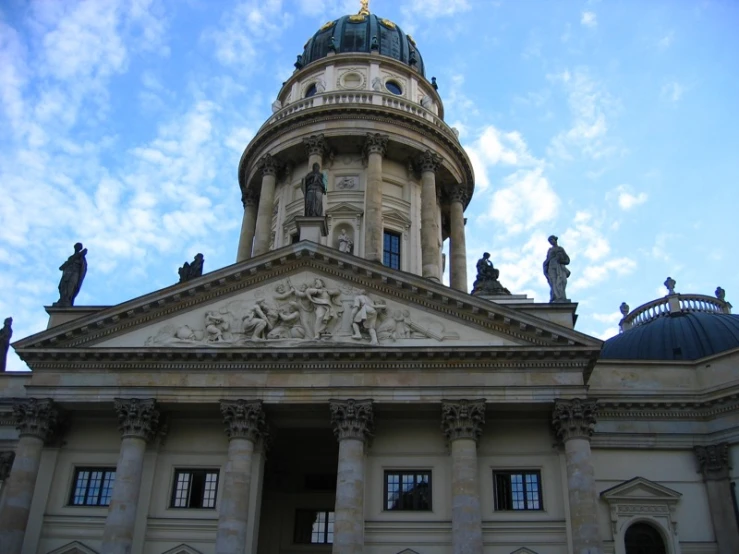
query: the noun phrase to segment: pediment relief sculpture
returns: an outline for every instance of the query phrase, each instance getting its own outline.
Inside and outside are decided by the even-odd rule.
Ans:
[[[334,283],[323,277],[304,275],[294,282],[288,277],[278,283],[260,288],[238,298],[215,304],[181,322],[171,321],[162,325],[145,340],[145,346],[214,347],[231,347],[296,346],[323,342],[378,345],[383,344],[399,344],[421,340],[436,342],[459,339],[458,332],[448,330],[442,319],[423,314],[411,315],[411,310],[396,302],[377,298],[363,290],[344,283]]]

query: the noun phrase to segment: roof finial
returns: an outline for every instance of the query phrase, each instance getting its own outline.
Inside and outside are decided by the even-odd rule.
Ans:
[[[358,15],[370,15],[369,6],[369,0],[360,0],[361,7],[358,13]]]

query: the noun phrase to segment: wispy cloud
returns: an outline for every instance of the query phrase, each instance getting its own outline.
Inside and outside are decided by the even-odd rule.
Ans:
[[[665,100],[673,104],[675,104],[680,101],[685,91],[685,87],[677,81],[671,81],[663,85],[661,91],[661,97]]]
[[[620,185],[606,194],[606,199],[615,199],[618,205],[622,210],[627,211],[637,206],[645,203],[648,199],[648,194],[642,191],[636,193],[632,192],[632,188],[626,185]]]
[[[597,27],[598,23],[596,13],[591,11],[582,12],[580,23],[584,26],[592,29]]]

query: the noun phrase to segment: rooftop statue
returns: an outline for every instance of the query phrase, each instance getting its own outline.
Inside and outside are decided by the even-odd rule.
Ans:
[[[201,276],[203,272],[204,258],[202,253],[197,253],[192,263],[185,262],[183,266],[177,270],[180,278],[179,281],[181,283]]]
[[[70,307],[74,305],[74,301],[79,292],[87,271],[87,263],[86,259],[87,249],[83,249],[82,243],[76,243],[74,246],[74,253],[59,268],[62,272],[62,276],[58,287],[60,296],[59,300],[54,302],[53,306],[64,307]]]
[[[490,254],[486,251],[476,264],[477,270],[477,274],[476,279],[473,285],[472,295],[484,294],[491,295],[511,295],[510,291],[506,288],[502,286],[498,280],[499,274],[499,270],[495,269],[490,259]]]
[[[566,266],[570,264],[570,259],[563,247],[558,245],[558,237],[551,235],[548,239],[551,246],[548,251],[546,259],[543,264],[543,271],[550,287],[550,303],[558,303],[571,302],[566,296],[566,289],[567,281],[571,273]]]
[[[323,195],[326,194],[326,186],[324,181],[324,177],[320,170],[319,163],[314,163],[312,167],[312,171],[305,176],[303,180],[303,190],[305,201],[305,216],[310,217],[323,217]]]
[[[10,341],[12,337],[12,318],[9,317],[4,320],[4,324],[0,331],[0,372],[6,371],[7,357]]]

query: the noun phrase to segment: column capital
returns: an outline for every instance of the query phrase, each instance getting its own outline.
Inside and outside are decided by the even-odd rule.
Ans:
[[[303,138],[303,143],[306,153],[309,157],[313,155],[321,156],[321,158],[328,153],[329,149],[328,144],[323,134],[316,135],[312,135],[306,138]]]
[[[259,195],[257,191],[253,189],[247,189],[244,191],[242,191],[242,202],[244,209],[250,206],[258,206],[259,199]]]
[[[482,434],[482,427],[485,422],[485,399],[471,400],[465,400],[455,401],[442,401],[442,428],[445,436],[449,442],[459,439],[471,439],[477,442]]]
[[[383,135],[379,133],[367,133],[364,147],[365,155],[367,155],[374,153],[378,153],[384,157],[389,139],[389,135]]]
[[[14,399],[13,411],[16,427],[22,436],[33,436],[38,438],[46,443],[51,440],[58,429],[60,421],[60,415],[59,411],[54,403],[51,399],[39,399],[32,398],[28,399]]]
[[[457,186],[447,189],[447,197],[450,203],[456,202],[462,204],[463,207],[467,202],[469,198],[469,194],[465,184]]]
[[[265,413],[263,409],[261,400],[254,400],[250,401],[242,399],[236,400],[221,400],[220,405],[220,409],[224,419],[226,434],[229,440],[239,438],[246,439],[256,444],[261,439],[265,439],[268,434],[268,430]]]
[[[593,433],[596,422],[596,417],[598,409],[596,399],[583,399],[575,398],[570,400],[556,399],[552,417],[552,422],[554,426],[558,439],[563,443],[572,438],[583,438],[589,440]]]
[[[118,426],[123,438],[130,437],[134,437],[141,438],[148,442],[155,434],[158,430],[160,413],[157,408],[155,399],[141,399],[133,398],[129,399],[119,398],[114,398],[114,407],[117,413],[119,425]]]
[[[347,399],[349,400],[330,400],[331,421],[334,428],[334,433],[338,441],[349,438],[365,441],[372,435],[373,423],[372,399],[362,400]]]
[[[11,451],[4,451],[0,453],[0,481],[5,481],[9,477],[12,467],[13,462],[15,458],[15,452]]]
[[[694,449],[699,468],[697,472],[702,473],[704,480],[715,480],[728,479],[731,467],[729,459],[728,443],[724,442],[718,444],[703,446],[695,446]]]
[[[278,171],[280,165],[278,160],[270,154],[265,154],[259,161],[258,163],[263,175],[276,175]]]
[[[431,172],[435,173],[442,162],[442,158],[437,154],[431,150],[427,150],[418,156],[416,160],[417,165],[420,169],[421,172]]]

